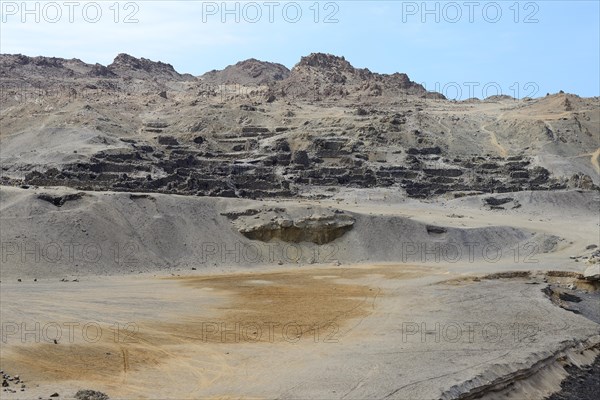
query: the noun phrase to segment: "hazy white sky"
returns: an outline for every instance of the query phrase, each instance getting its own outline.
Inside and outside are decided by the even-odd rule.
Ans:
[[[120,52],[170,63],[179,71],[197,75],[252,57],[292,67],[304,55],[314,52],[326,52],[344,56],[356,67],[367,67],[376,72],[403,72],[429,89],[444,92],[449,98],[492,95],[497,91],[517,97],[540,96],[561,90],[585,96],[598,96],[600,92],[600,10],[598,1],[376,1],[201,1],[185,0],[157,1],[7,1],[1,0],[0,49],[1,53],[17,53],[81,59],[86,62],[108,64]]]

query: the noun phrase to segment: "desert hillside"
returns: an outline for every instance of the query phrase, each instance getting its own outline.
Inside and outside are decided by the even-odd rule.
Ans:
[[[522,100],[501,95],[455,102],[429,90],[403,73],[384,74],[353,66],[343,57],[313,52],[291,67],[251,58],[195,77],[166,63],[119,53],[110,65],[88,64],[80,60],[0,54],[0,298],[2,399],[122,399],[508,399],[595,400],[600,382],[600,236],[600,115],[599,100],[561,92]]]
[[[449,101],[437,93],[429,92],[402,73],[387,75],[355,68],[342,57],[316,53],[302,58],[290,71],[283,65],[252,59],[197,77],[175,71],[171,65],[121,54],[108,66],[86,64],[80,60],[4,55],[0,56],[2,151],[2,180],[7,185],[55,185],[87,190],[141,191],[191,195],[250,198],[331,197],[342,188],[392,188],[398,193],[415,198],[452,197],[473,194],[576,188],[591,189],[600,183],[598,135],[598,98],[584,98],[562,93],[534,99],[497,96],[483,100]]]

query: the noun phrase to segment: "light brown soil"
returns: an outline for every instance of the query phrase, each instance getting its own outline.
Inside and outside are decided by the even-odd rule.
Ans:
[[[14,371],[27,371],[27,377],[36,381],[54,382],[59,381],[117,382],[126,380],[128,373],[156,367],[170,359],[181,357],[171,350],[173,346],[182,345],[233,344],[291,342],[302,340],[314,340],[317,334],[324,340],[334,337],[350,320],[368,315],[375,308],[375,298],[384,295],[381,289],[360,284],[366,277],[377,276],[389,279],[411,279],[425,276],[430,268],[376,266],[375,267],[299,269],[282,272],[252,273],[173,278],[166,279],[184,287],[196,290],[211,290],[228,293],[228,301],[216,306],[217,318],[207,317],[206,309],[199,298],[198,314],[184,316],[167,321],[140,321],[135,328],[117,330],[110,326],[102,326],[102,339],[95,343],[46,343],[18,345],[2,355],[2,369]],[[231,331],[222,336],[221,328]],[[90,337],[96,336],[91,328]]]

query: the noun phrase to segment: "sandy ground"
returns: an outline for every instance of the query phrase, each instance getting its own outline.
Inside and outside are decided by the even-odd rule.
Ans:
[[[116,398],[331,398],[438,398],[474,379],[473,387],[496,379],[516,371],[527,370],[571,347],[585,348],[597,343],[598,324],[554,306],[542,293],[543,282],[535,278],[474,281],[446,268],[385,264],[387,265],[282,269],[263,272],[175,277],[90,277],[79,282],[40,281],[33,283],[2,283],[3,371],[19,375],[27,384],[26,391],[17,395],[3,394],[7,398],[35,398],[57,392],[67,397],[83,387],[101,390]],[[557,376],[532,390],[532,399],[557,388]],[[576,345],[592,338],[588,346]]]
[[[504,210],[492,210],[483,204],[483,196],[428,202],[407,201],[381,191],[355,191],[339,194],[344,199],[323,201],[258,201],[193,197],[153,194],[146,198],[133,198],[127,193],[82,192],[82,197],[57,207],[39,198],[42,194],[61,195],[78,192],[68,189],[49,188],[25,189],[2,187],[0,195],[2,258],[0,280],[66,277],[71,279],[91,275],[113,275],[167,271],[178,273],[192,269],[216,272],[235,272],[244,268],[269,267],[281,263],[293,266],[319,264],[349,264],[383,262],[422,263],[443,266],[447,264],[468,274],[518,269],[555,269],[583,272],[585,264],[569,257],[589,254],[585,247],[600,244],[598,210],[600,196],[592,191],[530,192],[494,195],[515,198]],[[224,212],[244,212],[249,209],[282,207],[309,216],[323,208],[349,211],[356,221],[352,230],[334,241],[320,246],[310,243],[264,243],[243,237]],[[447,233],[439,234],[428,232],[431,226],[445,228]],[[444,253],[444,245],[455,245],[460,248],[455,252]]]
[[[512,370],[526,369],[566,348],[567,344],[585,340],[597,334],[599,325],[553,305],[530,279],[466,281],[452,279],[458,275],[446,269],[396,265],[375,265],[247,273],[180,277],[150,277],[92,278],[79,282],[2,283],[3,370],[20,376],[29,387],[16,395],[4,394],[5,398],[35,398],[57,392],[66,397],[83,388],[101,390],[116,398],[384,398],[439,398],[456,386],[478,377],[491,380]]]
[[[352,212],[358,219],[354,230],[333,242],[350,248],[358,241],[380,243],[380,248],[390,247],[388,241],[398,240],[402,227],[417,237],[427,224],[464,229],[455,235],[467,237],[471,229],[507,227],[531,234],[539,245],[547,238],[561,238],[550,251],[514,253],[509,245],[501,259],[423,260],[419,263],[370,261],[253,265],[232,264],[214,267],[198,262],[194,271],[187,264],[132,274],[102,272],[103,277],[81,268],[75,275],[38,275],[41,265],[32,262],[21,270],[3,264],[0,288],[2,336],[1,369],[11,375],[18,374],[26,386],[25,391],[2,392],[2,398],[44,399],[57,391],[62,399],[71,397],[80,389],[100,390],[115,398],[228,398],[451,399],[467,393],[491,393],[511,381],[527,382],[513,385],[507,398],[540,398],[560,389],[560,381],[567,376],[564,363],[586,364],[592,362],[600,341],[599,324],[554,305],[541,290],[549,283],[566,286],[574,279],[546,276],[547,270],[582,272],[586,265],[568,257],[586,253],[585,246],[598,242],[598,223],[594,209],[598,195],[582,192],[512,194],[522,206],[516,209],[488,210],[477,197],[424,203],[391,199],[364,191],[339,202],[293,202],[293,206],[332,206]],[[140,205],[112,194],[90,194],[81,202],[53,210],[34,198],[31,191],[3,190],[2,211],[10,210],[12,217],[3,217],[3,242],[21,223],[30,235],[70,235],[72,216],[94,215],[90,210],[109,210],[102,197],[124,207],[117,215],[125,222]],[[180,214],[194,212],[220,229],[222,241],[240,236],[217,211],[256,206],[255,202],[185,198],[157,195],[150,216],[174,209]],[[160,232],[160,238],[210,235],[211,229],[191,230],[191,222],[182,217],[180,222],[147,226],[174,229]],[[111,235],[110,224],[87,220],[74,227],[100,239]],[[529,274],[486,279],[487,274],[513,271],[534,271]],[[282,201],[261,203],[265,206],[291,206]],[[150,247],[145,229],[136,231]],[[402,217],[400,226],[389,222],[391,217]],[[350,250],[344,256],[351,259],[355,254]],[[577,282],[582,290],[594,289]],[[515,243],[521,248],[529,239]],[[482,229],[482,241],[489,232]]]

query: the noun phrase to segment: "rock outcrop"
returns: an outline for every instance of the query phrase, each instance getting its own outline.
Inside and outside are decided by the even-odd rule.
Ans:
[[[352,229],[355,221],[353,217],[339,210],[321,209],[311,209],[289,211],[283,208],[251,209],[235,212],[230,212],[225,214],[233,223],[241,234],[252,240],[259,240],[265,242],[276,240],[293,243],[310,242],[320,245],[332,242]]]

